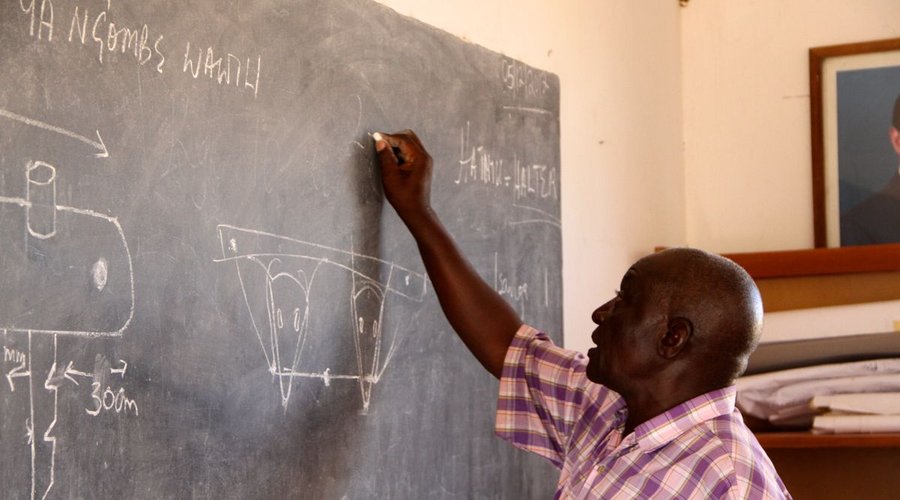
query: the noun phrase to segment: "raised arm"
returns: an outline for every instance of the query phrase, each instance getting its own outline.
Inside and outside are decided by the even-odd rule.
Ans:
[[[486,369],[496,377],[500,377],[506,350],[522,321],[510,305],[478,275],[463,255],[432,209],[430,202],[432,159],[415,134],[409,130],[393,134],[376,134],[375,146],[381,165],[381,172],[385,195],[415,239],[428,274],[433,284],[443,311],[450,323],[464,343]]]

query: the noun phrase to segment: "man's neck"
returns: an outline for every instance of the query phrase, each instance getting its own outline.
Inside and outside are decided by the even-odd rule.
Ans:
[[[623,395],[628,409],[628,413],[623,432],[623,436],[630,434],[637,426],[679,405],[696,397],[709,392],[716,388],[688,388],[684,385],[679,386],[682,388],[671,387],[662,384],[654,391],[645,391],[640,394]]]

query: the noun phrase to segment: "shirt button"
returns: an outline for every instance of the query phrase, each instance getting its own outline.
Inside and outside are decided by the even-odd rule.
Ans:
[[[597,471],[601,473],[603,473],[606,471],[606,467],[604,465],[600,465],[597,467]]]

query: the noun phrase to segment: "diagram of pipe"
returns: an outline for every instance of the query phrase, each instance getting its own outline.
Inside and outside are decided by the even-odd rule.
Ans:
[[[45,498],[54,485],[57,437],[53,436],[58,414],[59,390],[64,383],[79,384],[79,379],[91,379],[97,374],[81,371],[58,350],[58,336],[70,336],[87,338],[122,336],[132,319],[134,311],[134,290],[132,262],[123,231],[116,218],[86,209],[57,205],[58,172],[54,166],[42,161],[29,161],[25,168],[25,198],[0,196],[0,293],[0,330],[3,342],[4,383],[10,391],[9,398],[27,400],[28,409],[23,428],[31,454],[31,498]],[[125,406],[126,397],[113,394],[110,408],[118,405]],[[125,373],[124,366],[112,365],[106,373]],[[96,389],[93,398],[103,403],[106,395]]]
[[[233,262],[254,330],[258,339],[270,373],[278,379],[282,405],[287,408],[295,378],[313,378],[322,380],[326,386],[337,380],[357,381],[364,413],[369,409],[373,384],[378,382],[388,365],[396,338],[386,341],[387,335],[382,326],[386,294],[393,294],[415,302],[422,302],[426,291],[426,277],[390,262],[373,257],[265,232],[220,224],[217,228],[223,257],[213,260],[220,263]],[[310,304],[316,289],[316,276],[322,273],[323,266],[349,273],[350,285],[346,295],[350,307],[352,331],[355,349],[356,371],[349,373],[332,373],[330,368],[309,371],[307,364],[314,353],[305,353],[304,349],[308,343],[313,315]]]

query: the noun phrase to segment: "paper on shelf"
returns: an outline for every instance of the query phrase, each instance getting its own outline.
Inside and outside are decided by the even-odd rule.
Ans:
[[[900,431],[900,415],[823,415],[815,417],[813,425],[813,432],[822,433],[865,433],[896,432]]]
[[[900,414],[900,392],[891,392],[889,393],[862,393],[818,395],[812,399],[811,407],[821,410],[825,409],[835,412],[840,412],[866,414],[895,415]]]

